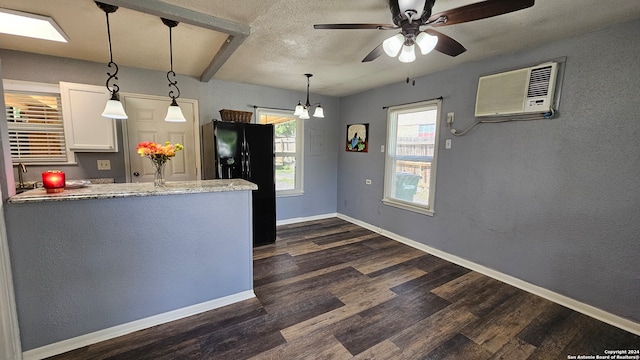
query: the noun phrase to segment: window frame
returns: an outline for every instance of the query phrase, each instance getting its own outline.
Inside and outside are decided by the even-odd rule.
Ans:
[[[295,139],[296,143],[296,153],[295,151],[296,167],[294,185],[294,189],[282,190],[276,190],[276,196],[279,197],[300,196],[304,194],[304,146],[303,142],[304,136],[304,120],[293,115],[293,110],[289,111],[276,109],[262,108],[257,108],[255,122],[259,124],[265,124],[267,123],[260,120],[263,115],[268,116],[279,116],[288,117],[296,121],[296,135]],[[276,138],[274,133],[274,151],[275,157],[282,156],[290,156],[291,153],[279,153],[275,152],[275,142]],[[275,130],[275,123],[274,125],[274,132]]]
[[[61,93],[59,84],[42,83],[38,82],[24,81],[19,80],[3,79],[3,87],[4,93],[18,92],[27,93],[52,94],[61,98]],[[68,130],[64,121],[63,111],[61,107],[60,112],[60,119],[62,120],[64,135],[64,151],[66,155],[66,161],[42,161],[24,162],[26,165],[70,165],[76,164],[75,153],[69,148],[66,137],[66,133]],[[12,163],[15,165],[21,161],[17,161],[12,157]],[[62,101],[60,98],[60,104]]]
[[[436,184],[436,176],[442,109],[442,100],[436,99],[420,102],[390,107],[388,108],[387,117],[387,133],[385,157],[384,190],[382,202],[387,205],[422,214],[430,216],[434,215],[434,207]],[[413,202],[402,200],[392,196],[393,194],[394,179],[396,166],[394,165],[396,157],[397,123],[399,114],[425,111],[436,110],[435,132],[433,156],[431,163],[429,185],[428,204],[424,205]]]

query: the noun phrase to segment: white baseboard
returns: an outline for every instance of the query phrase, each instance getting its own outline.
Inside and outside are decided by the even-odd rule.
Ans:
[[[527,282],[475,263],[465,259],[442,251],[383,229],[353,218],[343,214],[338,213],[337,217],[355,224],[422,251],[477,272],[513,286],[571,309],[629,332],[640,335],[640,324],[573,299]]]
[[[247,291],[235,294],[187,307],[124,324],[65,340],[38,348],[23,352],[23,360],[38,360],[57,355],[86,346],[111,339],[151,327],[177,320],[238,302],[254,298],[255,294],[253,290]]]
[[[314,215],[316,216],[305,217],[293,218],[277,221],[277,226],[293,224],[308,221],[320,220],[329,218],[338,217],[338,213],[328,213],[330,214]]]

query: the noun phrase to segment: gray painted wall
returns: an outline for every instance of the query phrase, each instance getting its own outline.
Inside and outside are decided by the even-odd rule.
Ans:
[[[311,119],[304,121],[305,149],[304,166],[305,192],[303,196],[277,198],[277,220],[336,212],[337,166],[338,129],[340,100],[336,98],[311,94],[311,99],[315,102],[322,102],[326,117],[322,119]],[[306,93],[259,86],[214,80],[204,83],[192,77],[178,75],[177,79],[182,98],[199,100],[200,124],[219,118],[219,109],[232,109],[253,111],[253,105],[278,108],[294,108],[299,100],[304,100]],[[105,64],[53,57],[0,49],[0,57],[3,63],[3,74],[6,79],[51,83],[63,81],[99,85],[104,85],[108,68]],[[90,153],[78,154],[78,166],[55,166],[65,172],[68,179],[102,178],[110,177],[119,182],[125,182],[124,159],[121,131],[119,126],[119,153]],[[120,67],[118,83],[122,92],[163,96],[168,96],[168,86],[165,72],[154,71],[125,67]],[[41,172],[51,167],[28,167],[24,180],[31,181],[40,180]],[[97,159],[107,159],[111,161],[112,171],[98,171],[96,163]],[[319,137],[323,145],[320,151],[310,152],[311,134]],[[306,81],[302,73],[299,78],[302,85]]]
[[[640,323],[640,263],[637,258],[640,252],[640,122],[638,116],[640,73],[638,69],[640,20],[622,25],[553,43],[518,53],[489,59],[417,79],[415,87],[401,83],[365,92],[342,99],[341,116],[341,138],[345,138],[346,124],[370,121],[370,152],[366,154],[339,152],[338,211],[368,223],[629,319]],[[386,113],[381,107],[443,96],[441,125],[445,123],[446,112],[455,112],[455,128],[463,129],[472,123],[478,76],[536,64],[565,56],[567,60],[559,117],[552,120],[481,125],[467,136],[454,138],[443,125],[440,140],[434,217],[429,217],[383,205],[380,200],[383,192],[384,154],[378,149],[385,143]],[[445,138],[452,138],[452,150],[444,150]],[[373,185],[365,185],[365,178],[373,179]]]
[[[21,339],[24,351],[100,330],[253,289],[250,191],[226,192],[16,204],[8,203],[5,208]]]

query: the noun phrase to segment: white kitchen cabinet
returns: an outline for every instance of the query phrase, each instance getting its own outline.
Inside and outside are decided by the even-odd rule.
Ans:
[[[102,117],[101,114],[110,95],[107,87],[83,84],[60,82],[61,99],[65,129],[65,139],[68,149],[75,152],[118,152],[116,125],[115,120]]]

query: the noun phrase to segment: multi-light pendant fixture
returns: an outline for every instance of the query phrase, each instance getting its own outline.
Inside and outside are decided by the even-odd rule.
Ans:
[[[96,5],[105,12],[106,16],[107,30],[109,49],[110,61],[107,66],[114,69],[113,73],[107,72],[108,78],[105,85],[111,94],[111,98],[108,100],[102,115],[104,117],[112,119],[127,119],[128,117],[124,110],[122,103],[120,102],[118,94],[119,90],[119,86],[114,82],[110,85],[109,83],[113,80],[118,80],[117,74],[118,72],[118,66],[113,60],[110,29],[109,18],[109,14],[114,12],[119,8],[116,6],[110,5],[95,1]]]
[[[180,95],[180,91],[177,85],[177,81],[175,80],[176,74],[173,70],[173,66],[172,35],[172,28],[178,25],[178,21],[169,20],[161,17],[162,22],[169,28],[170,59],[170,69],[167,73],[167,79],[169,82],[169,87],[175,88],[175,93],[173,89],[169,91],[169,97],[173,100],[168,108],[168,109],[165,121],[170,122],[187,122],[176,100]],[[175,79],[172,81],[171,76]]]
[[[324,113],[320,103],[311,104],[309,98],[309,94],[310,78],[314,75],[310,74],[304,74],[307,78],[307,84],[306,103],[302,104],[300,101],[296,107],[293,115],[297,116],[301,119],[310,119],[309,112],[309,108],[312,106],[316,106],[315,112],[313,113],[313,117],[320,118],[324,118]]]

